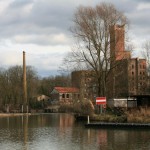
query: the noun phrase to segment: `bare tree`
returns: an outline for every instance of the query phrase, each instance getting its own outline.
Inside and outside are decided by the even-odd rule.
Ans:
[[[15,107],[18,106],[23,103],[23,98],[22,100],[23,95],[22,82],[22,76],[23,70],[21,66],[12,66],[6,70],[4,69],[0,69],[0,103],[1,107],[2,107],[6,105],[10,105]],[[37,75],[35,71],[32,66],[27,66],[27,72],[28,92],[28,97],[31,101],[36,94],[37,96],[38,79]]]
[[[71,31],[77,40],[77,47],[75,47],[66,59],[69,63],[73,62],[84,68],[86,68],[85,67],[94,72],[95,77],[97,85],[98,96],[102,96],[106,95],[106,83],[108,80],[108,76],[111,69],[115,67],[115,63],[111,63],[114,65],[110,65],[110,62],[115,59],[111,59],[112,55],[110,55],[110,45],[113,41],[115,45],[115,43],[114,39],[110,39],[110,27],[119,24],[124,26],[129,23],[128,22],[126,17],[125,17],[123,13],[117,10],[114,5],[106,3],[100,3],[100,4],[93,8],[94,7],[79,7],[75,13],[73,22],[74,24],[71,29]]]
[[[149,95],[150,87],[150,41],[145,41],[144,45],[143,43],[143,48],[142,55],[146,60],[147,65],[146,63],[147,67],[147,77],[146,75],[147,79],[147,84],[145,85],[147,85],[146,89],[147,87],[147,92]]]
[[[147,71],[150,76],[150,41],[146,41],[143,45],[143,47],[142,56],[146,59],[147,65]]]
[[[55,86],[70,87],[71,85],[70,77],[68,76],[63,75],[60,75],[56,76],[51,76],[43,78],[40,80],[39,79],[38,93],[40,94],[44,94],[48,96],[50,96],[50,92],[54,89]]]

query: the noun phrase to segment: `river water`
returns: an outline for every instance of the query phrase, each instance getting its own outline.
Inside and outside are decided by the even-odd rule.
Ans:
[[[12,117],[8,117],[0,118],[0,150],[150,150],[150,130],[146,130],[126,129],[127,130],[119,129],[88,129],[84,127],[85,122],[75,122],[73,115],[69,114],[41,114],[39,115],[24,116]]]

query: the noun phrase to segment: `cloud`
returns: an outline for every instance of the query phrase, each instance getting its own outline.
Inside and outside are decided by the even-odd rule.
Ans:
[[[17,65],[22,64],[22,50],[25,50],[27,53],[27,63],[33,66],[38,69],[39,74],[48,74],[52,71],[56,73],[56,71],[61,64],[61,61],[65,55],[70,49],[72,43],[71,34],[69,30],[72,22],[73,15],[77,7],[81,5],[86,6],[94,6],[104,1],[102,0],[55,0],[57,1],[51,0],[0,0],[0,19],[1,17],[0,26],[0,63],[2,66]],[[150,39],[150,27],[150,21],[148,18],[150,11],[150,4],[149,0],[112,0],[107,0],[104,2],[109,2],[115,4],[116,8],[125,13],[125,14],[129,19],[131,23],[131,27],[129,31],[133,38],[133,43],[137,44],[136,48],[139,49],[141,43],[145,40]]]
[[[49,43],[49,45],[54,44],[62,44],[66,43],[66,40],[69,40],[66,35],[69,34],[70,19],[72,12],[71,8],[67,7],[66,4],[62,3],[55,3],[51,1],[41,0],[37,1],[29,0],[25,0],[17,1],[19,0],[14,0],[8,6],[0,15],[1,19],[0,26],[0,33],[1,31],[0,39],[9,38],[11,38],[13,42],[14,42],[31,43],[44,45]],[[47,39],[52,39],[50,40]]]
[[[32,44],[43,45],[65,45],[65,44],[67,45],[69,41],[69,40],[66,36],[65,34],[61,33],[59,34],[52,34],[48,35],[44,34],[36,35],[38,34],[22,35],[18,35],[14,36],[13,41],[16,43]]]
[[[143,3],[143,2],[139,4],[137,8],[137,10],[141,10],[150,9],[150,3]]]
[[[1,66],[8,67],[8,66],[12,66],[20,64],[22,64],[22,57],[20,57],[20,55],[21,53],[16,52],[18,53],[15,52],[14,54],[14,52],[9,50],[4,52],[4,51],[1,50],[0,52],[0,56],[3,56],[0,58],[0,62]]]

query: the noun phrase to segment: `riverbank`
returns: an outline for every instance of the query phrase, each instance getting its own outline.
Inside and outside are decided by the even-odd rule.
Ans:
[[[31,113],[0,113],[0,118],[3,117],[8,117],[21,116],[31,115]]]
[[[142,123],[140,124],[147,123],[145,124],[150,123],[150,108],[141,108],[137,109],[123,110],[119,108],[114,108],[116,109],[108,109],[104,112],[99,114],[95,114],[89,115],[89,116],[90,121],[95,122],[100,122],[117,123]],[[88,115],[77,115],[75,116],[76,120],[87,120],[87,117]]]

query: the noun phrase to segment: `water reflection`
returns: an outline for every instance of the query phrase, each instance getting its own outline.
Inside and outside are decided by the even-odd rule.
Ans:
[[[65,114],[40,114],[42,115],[37,115],[17,117],[0,118],[0,149],[5,150],[30,150],[34,149],[39,150],[80,150],[121,150],[146,150],[150,149],[150,130],[130,130],[132,129],[127,130],[105,129],[87,129],[83,126],[85,122],[75,122],[73,115]]]
[[[28,148],[28,143],[27,145],[28,141],[28,115],[24,117],[22,117],[22,119],[23,125],[22,123],[23,127],[24,141],[24,150],[27,150]]]

